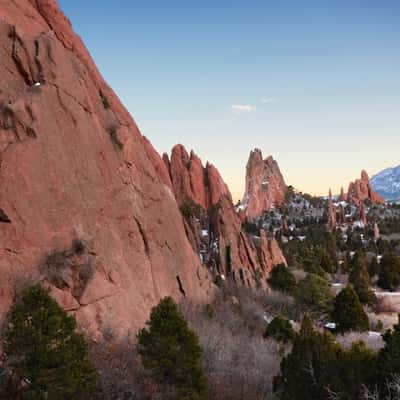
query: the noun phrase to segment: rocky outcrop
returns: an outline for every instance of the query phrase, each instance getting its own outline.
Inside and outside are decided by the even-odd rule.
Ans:
[[[198,301],[205,301],[212,290],[211,278],[188,242],[179,208],[173,195],[169,171],[151,145],[140,133],[134,121],[101,76],[80,39],[73,33],[70,23],[60,10],[55,0],[0,0],[0,230],[0,318],[6,314],[21,280],[43,279],[63,306],[75,314],[81,327],[96,335],[105,325],[111,326],[117,335],[143,326],[150,309],[162,296],[171,295],[178,299],[186,296]],[[77,240],[87,244],[84,255],[76,254],[72,244]],[[64,256],[63,263],[49,257],[55,252]],[[193,170],[193,180],[201,176],[203,171]],[[204,203],[206,194],[200,192],[195,194]],[[49,268],[41,269],[45,260]]]
[[[360,220],[365,228],[366,227],[368,226],[368,225],[366,209],[365,205],[363,201],[361,201],[360,204]]]
[[[361,173],[361,178],[354,181],[350,183],[347,195],[347,201],[354,203],[358,205],[362,202],[368,200],[372,202],[370,203],[377,204],[384,204],[385,202],[384,198],[377,194],[373,189],[370,183],[369,177],[366,171],[364,169]]]
[[[330,190],[329,189],[328,206],[328,227],[332,230],[334,230],[336,227],[337,220],[336,215],[336,208],[334,207],[332,195],[332,191]]]
[[[245,192],[242,203],[248,218],[253,219],[259,217],[265,212],[274,207],[284,204],[287,191],[287,186],[281,173],[277,162],[270,156],[264,160],[260,149],[254,149],[250,154],[246,169],[246,183]]]
[[[208,163],[204,168],[200,158],[192,151],[188,154],[184,146],[177,144],[172,150],[170,160],[165,153],[163,157],[165,164],[169,170],[175,196],[180,206],[188,199],[192,200],[203,208],[203,210],[207,210],[218,202],[222,195],[227,196],[231,201],[231,195],[227,186],[221,177],[218,171],[212,164]]]
[[[345,194],[344,189],[342,186],[341,189],[340,194],[338,200],[340,202],[345,202],[347,199]]]
[[[381,236],[380,234],[380,230],[378,225],[376,221],[374,224],[374,238],[375,240],[379,240]]]
[[[204,168],[200,159],[192,150],[189,154],[182,145],[178,145],[173,148],[170,160],[166,154],[163,160],[170,173],[174,193],[180,206],[185,222],[186,233],[194,249],[213,274],[232,278],[235,282],[253,286],[266,282],[266,278],[274,265],[286,262],[277,242],[274,238],[265,236],[265,231],[261,231],[261,237],[250,237],[242,229],[242,222],[246,219],[240,207],[237,211],[233,205],[230,191],[216,168],[208,162]]]

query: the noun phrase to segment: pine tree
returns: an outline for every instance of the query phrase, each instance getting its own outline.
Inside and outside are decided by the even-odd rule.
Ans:
[[[346,288],[342,289],[335,299],[334,304],[333,317],[338,326],[338,331],[343,332],[350,330],[360,331],[360,332],[368,330],[369,324],[368,318],[356,293],[352,287],[349,284]]]
[[[390,392],[390,389],[387,387],[386,382],[391,380],[396,374],[398,377],[400,370],[400,314],[399,317],[399,322],[394,326],[392,330],[388,330],[383,336],[383,338],[385,345],[378,353],[376,368],[376,380],[383,398],[385,398],[384,396],[388,396],[387,398],[396,398],[394,397],[388,397],[395,394]]]
[[[355,255],[352,264],[352,269],[351,273],[349,277],[349,282],[352,283],[361,303],[371,305],[375,304],[377,300],[375,295],[373,291],[371,290],[370,285],[371,284],[370,277],[367,270],[365,257],[364,253],[360,252]]]
[[[327,273],[333,273],[335,272],[335,268],[334,263],[331,257],[326,249],[323,249],[320,254],[320,264],[322,269]]]
[[[325,332],[321,333],[314,330],[311,320],[306,313],[302,323],[300,332],[294,342],[292,352],[281,361],[281,374],[274,379],[274,392],[280,395],[280,400],[323,400],[327,399],[327,387],[332,386],[332,380],[336,373],[337,362],[341,349],[331,334]]]
[[[12,308],[5,337],[5,353],[12,369],[19,379],[25,383],[22,395],[24,399],[39,400],[88,399],[94,391],[96,383],[97,374],[89,359],[87,344],[83,335],[76,331],[76,322],[74,318],[66,314],[41,286],[37,285],[29,288],[23,294],[22,301]]]
[[[297,302],[308,308],[312,312],[321,313],[330,312],[332,307],[333,297],[329,283],[326,279],[314,274],[308,274],[304,279],[300,281],[295,292],[295,298]]]
[[[346,351],[342,351],[339,358],[337,372],[338,379],[336,380],[338,384],[336,391],[342,394],[340,398],[342,400],[353,400],[360,399],[365,387],[373,386],[373,382],[375,370],[376,353],[368,348],[363,341],[353,343],[350,349]]]
[[[371,260],[371,261],[368,268],[368,272],[371,278],[376,276],[378,275],[380,270],[380,266],[378,262],[377,257],[374,256]]]
[[[154,378],[161,383],[165,383],[174,385],[182,399],[205,399],[207,395],[207,380],[201,365],[201,358],[202,350],[198,338],[194,332],[190,330],[184,317],[179,311],[172,298],[166,296],[158,305],[152,309],[150,320],[146,323],[147,327],[141,330],[138,335],[138,351],[142,358],[144,367],[149,370]]]
[[[272,289],[286,293],[292,293],[296,286],[296,280],[292,272],[283,264],[277,264],[272,270],[268,282]]]
[[[285,317],[279,315],[273,319],[268,325],[266,330],[264,334],[264,338],[272,338],[279,342],[287,343],[292,341],[296,338],[296,334],[289,320]]]
[[[381,261],[378,283],[380,287],[386,290],[395,290],[400,284],[400,262],[398,257],[392,252],[388,252],[384,254],[384,255]]]

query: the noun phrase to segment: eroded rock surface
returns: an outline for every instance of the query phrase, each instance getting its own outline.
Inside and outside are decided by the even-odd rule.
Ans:
[[[81,40],[72,31],[70,23],[60,10],[55,0],[0,0],[0,275],[0,318],[4,317],[13,300],[16,282],[22,274],[46,281],[54,295],[65,308],[75,313],[79,323],[86,330],[96,334],[106,325],[112,327],[117,335],[136,330],[147,320],[150,308],[167,294],[180,299],[184,294],[198,301],[205,301],[212,287],[208,272],[194,252],[186,236],[182,218],[172,191],[172,184],[165,165],[150,143],[141,135],[134,121],[101,76]],[[54,252],[69,252],[75,239],[90,243],[92,269],[90,278],[83,282],[79,277],[79,262],[75,259],[59,281],[50,280],[39,271],[44,259]]]
[[[263,160],[261,149],[254,149],[250,154],[246,169],[246,183],[245,192],[242,203],[248,218],[253,219],[261,216],[264,212],[268,211],[272,208],[284,204],[287,191],[287,186],[282,175],[277,162],[270,156]]]
[[[366,200],[370,201],[374,204],[384,204],[385,202],[384,198],[374,191],[370,183],[369,177],[366,171],[364,169],[361,173],[361,178],[354,181],[349,184],[347,196],[347,200],[358,205]]]
[[[228,278],[232,278],[235,282],[249,286],[264,285],[273,266],[279,263],[287,263],[275,238],[266,236],[265,231],[261,231],[261,237],[256,237],[246,234],[242,229],[242,223],[245,218],[241,209],[235,210],[230,192],[217,169],[209,163],[204,167],[199,157],[192,151],[188,153],[184,146],[178,145],[172,149],[171,157],[164,155],[164,163],[169,170],[174,192],[185,220],[186,233],[194,249],[199,255],[201,259],[208,267],[214,276],[218,274]]]

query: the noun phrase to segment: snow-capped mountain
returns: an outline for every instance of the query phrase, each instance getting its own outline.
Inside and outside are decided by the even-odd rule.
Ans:
[[[392,168],[388,168],[384,170],[372,177],[370,181],[373,188],[376,191],[388,201],[400,201],[400,165]]]

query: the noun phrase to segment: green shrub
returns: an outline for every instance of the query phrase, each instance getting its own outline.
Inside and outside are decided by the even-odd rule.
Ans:
[[[304,271],[309,273],[318,275],[324,278],[326,276],[325,272],[319,264],[317,259],[315,257],[309,256],[303,260],[303,267]]]
[[[180,207],[181,214],[182,214],[185,219],[189,219],[193,217],[194,217],[198,218],[200,215],[202,211],[202,207],[198,204],[194,202],[191,198],[187,197],[186,197],[182,203]]]
[[[333,318],[338,325],[336,330],[343,332],[351,330],[358,331],[367,331],[369,327],[368,315],[365,312],[355,290],[349,285],[340,292],[335,299],[334,303]]]
[[[108,131],[110,137],[113,144],[116,149],[121,150],[123,149],[123,144],[119,139],[117,132],[118,131],[114,128],[110,128]]]
[[[295,298],[298,303],[308,308],[311,312],[322,313],[328,312],[331,310],[333,301],[333,295],[328,281],[320,276],[314,274],[310,274],[300,281],[295,292]]]
[[[186,400],[203,399],[207,398],[207,380],[201,365],[201,358],[202,350],[198,338],[194,332],[190,330],[184,316],[179,312],[173,298],[167,297],[160,301],[158,305],[152,309],[150,320],[146,323],[147,327],[141,330],[138,335],[138,351],[142,358],[144,367],[151,372],[154,379],[161,383],[171,384],[175,386],[180,397]]]
[[[287,343],[292,341],[296,338],[296,334],[289,320],[285,317],[279,315],[273,319],[268,325],[264,334],[264,338],[272,338],[279,342]]]
[[[222,279],[221,275],[217,275],[214,281],[215,285],[219,287],[219,288],[223,288],[224,286],[224,282],[225,284],[223,277]]]
[[[272,289],[286,293],[292,293],[296,286],[296,280],[292,272],[283,264],[277,264],[272,270],[270,276],[268,280],[268,284],[270,285]]]
[[[5,353],[12,369],[21,381],[28,383],[19,387],[23,398],[38,400],[87,399],[93,394],[96,385],[97,375],[96,371],[89,360],[87,344],[83,335],[76,331],[76,323],[73,317],[66,314],[41,286],[37,285],[29,288],[24,292],[21,303],[14,305],[11,312],[5,337]]]
[[[102,92],[103,91],[100,91],[100,95],[104,109],[109,109],[111,106],[108,99]]]

